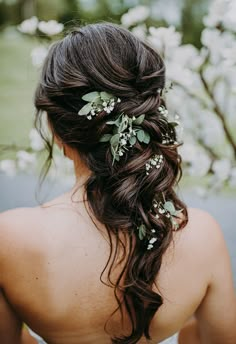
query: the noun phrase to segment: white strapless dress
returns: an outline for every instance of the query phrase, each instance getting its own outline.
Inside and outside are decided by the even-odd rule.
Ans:
[[[177,334],[173,336],[172,337],[165,340],[158,344],[175,344],[179,343],[177,341]],[[39,336],[29,329],[30,333],[38,342],[38,344],[46,344],[46,342]]]

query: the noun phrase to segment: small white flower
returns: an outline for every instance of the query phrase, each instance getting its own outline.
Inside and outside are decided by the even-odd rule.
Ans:
[[[38,23],[38,18],[34,16],[29,19],[24,20],[18,27],[18,30],[23,33],[33,35],[35,34],[37,29]]]
[[[149,250],[153,248],[153,245],[151,244],[149,244],[147,248],[147,250]]]
[[[55,20],[51,20],[47,22],[45,21],[43,21],[39,22],[38,27],[40,31],[49,36],[57,35],[58,34],[62,32],[64,28],[64,25],[60,23],[59,23]]]
[[[91,114],[90,116],[89,114],[87,117],[88,120],[91,120],[92,118]]]
[[[149,244],[154,244],[157,240],[158,239],[154,237],[149,240]]]
[[[133,8],[130,8],[127,13],[125,13],[121,18],[121,24],[128,28],[129,27],[141,22],[145,21],[149,16],[150,15],[150,11],[149,7],[140,5]]]
[[[161,28],[150,27],[149,29],[150,35],[148,36],[148,40],[153,47],[157,49],[157,50],[161,55],[170,56],[171,56],[172,52],[180,45],[182,37],[180,33],[176,32],[174,26],[170,26],[169,28],[159,27]]]
[[[158,210],[160,214],[164,214],[165,213],[165,209],[159,208]]]

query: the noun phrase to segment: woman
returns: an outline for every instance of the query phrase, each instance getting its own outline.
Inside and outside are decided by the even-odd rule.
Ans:
[[[24,322],[48,343],[54,344],[103,343],[158,343],[180,331],[179,344],[236,344],[236,306],[229,258],[219,226],[211,216],[199,209],[187,209],[177,196],[174,190],[181,172],[174,125],[170,122],[163,98],[165,83],[165,70],[163,62],[158,54],[123,28],[110,24],[96,24],[86,26],[72,33],[52,46],[45,62],[35,97],[37,121],[40,125],[41,113],[46,112],[53,139],[69,158],[74,161],[76,182],[72,190],[45,204],[34,208],[16,209],[0,214],[0,238],[1,242],[0,263],[1,292],[0,311],[1,315],[0,330],[1,344],[24,344],[36,342],[26,330],[21,331]],[[52,157],[52,144],[48,141],[49,157]]]

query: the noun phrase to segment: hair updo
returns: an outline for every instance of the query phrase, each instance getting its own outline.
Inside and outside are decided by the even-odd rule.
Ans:
[[[183,228],[187,221],[187,208],[177,197],[174,187],[181,175],[181,159],[177,151],[177,145],[163,143],[163,137],[167,135],[176,140],[175,130],[161,114],[158,109],[164,104],[160,92],[165,86],[165,68],[162,58],[150,47],[125,29],[116,25],[103,23],[88,25],[72,32],[63,39],[52,45],[43,67],[42,74],[35,96],[35,103],[37,111],[36,121],[40,119],[40,114],[45,111],[54,134],[65,144],[77,150],[81,158],[92,172],[85,185],[86,198],[90,209],[96,218],[105,225],[110,242],[110,256],[101,276],[108,270],[107,283],[112,286],[122,315],[125,309],[131,324],[130,334],[112,338],[112,343],[137,343],[143,335],[150,340],[149,328],[152,318],[163,302],[162,297],[152,290],[160,269],[163,255],[172,240],[173,230],[171,223],[165,216],[154,217],[150,210],[155,195],[163,195],[165,199],[173,202],[177,210],[183,209],[179,228]],[[124,154],[119,161],[112,162],[112,156],[109,142],[99,142],[102,135],[110,133],[111,127],[105,121],[116,118],[122,113],[132,116],[146,115],[141,127],[150,135],[150,144],[143,144],[138,142]],[[78,116],[78,112],[85,104],[82,96],[93,91],[104,91],[120,98],[121,102],[115,104],[114,110],[109,114],[103,111],[90,120],[83,116]],[[139,240],[137,228],[141,223],[145,224],[148,232],[155,228],[157,240],[152,250],[148,250],[144,240]],[[156,154],[161,154],[164,158],[160,169],[153,168],[150,173],[146,175],[145,164]],[[122,261],[124,266],[117,281],[111,281],[111,271]],[[52,157],[52,146],[48,141],[49,156]]]

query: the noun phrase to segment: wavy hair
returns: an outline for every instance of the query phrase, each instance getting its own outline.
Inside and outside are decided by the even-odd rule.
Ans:
[[[187,208],[177,196],[174,189],[181,175],[181,159],[175,144],[163,144],[163,137],[167,135],[176,141],[176,134],[174,129],[158,109],[164,102],[159,90],[165,88],[165,66],[159,54],[124,28],[108,23],[98,23],[76,29],[61,40],[52,45],[43,67],[41,78],[35,94],[35,104],[37,111],[36,121],[40,122],[41,113],[46,112],[53,133],[66,145],[76,150],[87,167],[92,171],[85,185],[85,195],[89,209],[100,223],[105,225],[110,243],[110,254],[106,265],[101,273],[101,280],[114,288],[114,294],[118,304],[117,308],[123,317],[125,311],[130,320],[131,328],[130,333],[117,336],[111,334],[111,343],[137,343],[143,335],[150,340],[150,324],[155,314],[163,302],[162,296],[153,290],[162,261],[162,257],[172,240],[173,228],[168,218],[160,214],[158,218],[151,210],[153,199],[162,197],[173,202],[177,210],[183,209],[179,228],[183,228],[187,222]],[[151,140],[148,145],[137,142],[119,161],[112,164],[112,156],[109,142],[103,143],[99,142],[102,135],[110,133],[112,127],[106,124],[107,117],[114,120],[121,112],[131,116],[146,115],[142,125],[143,129],[150,134]],[[90,121],[84,116],[78,116],[78,112],[85,104],[81,97],[91,91],[105,91],[121,99],[109,116],[103,111]],[[157,240],[152,250],[147,250],[146,240],[139,240],[137,228],[140,224],[145,224],[148,234],[155,228]],[[155,154],[162,154],[165,160],[159,169],[153,168],[147,176],[144,164]],[[111,280],[112,271],[122,262],[122,270],[116,281]],[[48,141],[49,161],[52,156],[52,146]]]

